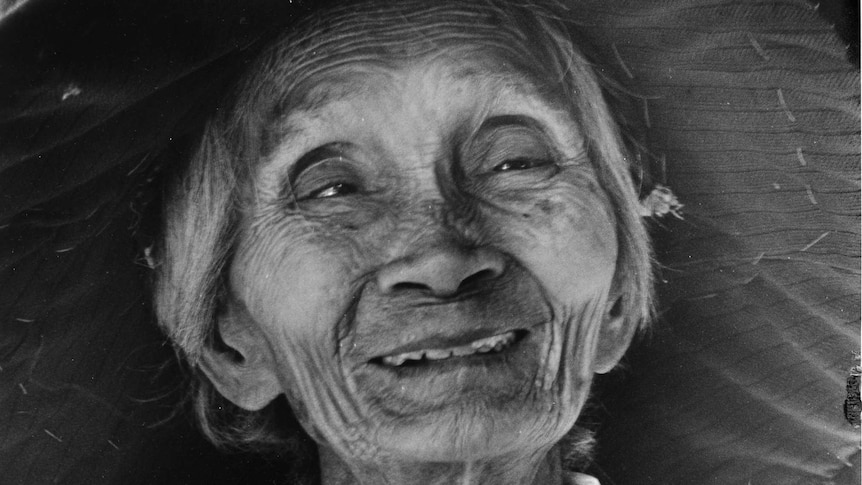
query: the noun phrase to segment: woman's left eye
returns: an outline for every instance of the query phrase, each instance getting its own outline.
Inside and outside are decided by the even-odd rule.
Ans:
[[[521,170],[528,170],[534,168],[545,166],[551,163],[551,161],[526,158],[516,158],[514,159],[507,160],[497,165],[492,169],[496,172],[501,172]]]
[[[473,168],[472,174],[485,176],[507,174],[518,175],[512,183],[526,182],[552,175],[551,169],[556,166],[556,153],[550,140],[536,120],[525,116],[517,115],[503,115],[492,117],[486,120],[464,146],[463,159],[468,166]],[[509,180],[508,176],[501,180]]]

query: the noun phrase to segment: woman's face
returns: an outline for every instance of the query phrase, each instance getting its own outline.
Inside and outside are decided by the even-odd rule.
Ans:
[[[528,78],[503,66],[439,56],[394,68],[354,61],[318,75],[283,120],[283,139],[255,173],[229,278],[229,287],[245,323],[257,328],[257,351],[272,357],[268,365],[309,434],[342,455],[369,459],[392,456],[434,461],[486,457],[513,451],[545,447],[559,440],[574,423],[588,394],[599,328],[606,317],[617,255],[614,217],[587,151],[585,137],[566,108],[543,98]]]

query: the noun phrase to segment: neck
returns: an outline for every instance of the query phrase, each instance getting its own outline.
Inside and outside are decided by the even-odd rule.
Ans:
[[[427,463],[402,460],[389,460],[374,463],[346,461],[326,447],[321,446],[319,450],[322,485],[399,484],[447,484],[470,485],[490,484],[509,485],[559,485],[563,483],[560,455],[557,447],[532,454],[513,456],[504,456],[475,461],[446,463]]]

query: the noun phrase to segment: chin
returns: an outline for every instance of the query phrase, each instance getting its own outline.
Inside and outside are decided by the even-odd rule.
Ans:
[[[579,411],[577,408],[556,410],[551,402],[543,405],[521,402],[497,407],[477,405],[441,410],[424,419],[407,422],[389,423],[381,429],[379,446],[394,455],[413,460],[429,462],[456,462],[489,459],[511,455],[520,455],[532,451],[547,450],[561,439],[574,424]]]

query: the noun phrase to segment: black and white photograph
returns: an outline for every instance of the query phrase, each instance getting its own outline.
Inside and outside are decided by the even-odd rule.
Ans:
[[[834,0],[0,0],[0,485],[856,485],[862,482],[860,304],[860,62],[859,1]]]

